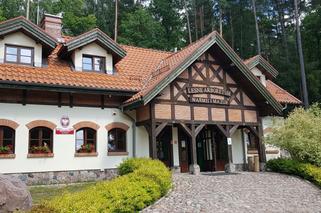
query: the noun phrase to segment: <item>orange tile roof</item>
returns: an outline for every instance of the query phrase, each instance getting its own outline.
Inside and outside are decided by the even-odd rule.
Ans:
[[[114,75],[107,75],[103,73],[85,72],[78,72],[72,69],[72,68],[68,62],[58,58],[57,53],[62,46],[60,43],[48,58],[48,67],[35,67],[12,64],[0,64],[0,81],[6,81],[31,84],[39,84],[56,85],[70,87],[75,87],[112,90],[129,91],[138,92],[141,88],[141,79],[145,76],[147,72],[154,63],[158,63],[160,59],[167,56],[171,53],[154,50],[125,46],[122,47],[127,51],[127,56],[120,62],[116,65],[117,73]]]
[[[172,54],[165,58],[161,60],[160,61],[156,67],[149,72],[149,74],[145,80],[144,80],[142,89],[130,99],[125,102],[128,103],[133,102],[137,100],[138,100],[152,90],[160,82],[174,70],[178,66],[196,50],[199,48],[215,34],[218,32],[213,32],[205,36],[193,43],[184,48],[178,52]]]
[[[288,92],[273,82],[269,80],[267,80],[266,85],[267,89],[278,102],[285,104],[294,104],[298,105],[302,104],[302,102],[294,96],[292,95]]]
[[[181,64],[184,60],[190,56],[213,36],[218,32],[213,32],[175,53],[124,45],[120,45],[126,52],[126,56],[119,62],[115,66],[117,71],[115,75],[107,75],[103,73],[87,72],[78,72],[73,69],[68,62],[58,57],[57,53],[62,48],[62,44],[58,44],[48,58],[48,66],[44,67],[35,67],[12,64],[0,64],[0,81],[13,83],[38,84],[69,87],[76,87],[88,89],[101,89],[106,90],[131,91],[137,93],[127,101],[128,103],[137,100],[150,91],[170,73]],[[283,89],[278,86],[271,81],[267,81],[267,90],[281,103],[286,103],[301,104],[301,101],[296,98]],[[67,36],[63,36],[66,42],[75,38]]]

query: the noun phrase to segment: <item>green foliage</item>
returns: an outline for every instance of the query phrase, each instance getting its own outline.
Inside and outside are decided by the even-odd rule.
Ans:
[[[271,144],[286,150],[290,153],[292,158],[299,161],[303,162],[307,162],[321,167],[321,110],[319,105],[314,105],[307,110],[300,108],[294,110],[285,121],[283,125],[274,129],[271,135],[266,139],[266,143]]]
[[[242,58],[246,59],[256,54],[256,40],[254,19],[251,0],[223,0],[219,1],[207,0],[159,0],[155,1],[145,0],[123,0],[118,2],[119,8],[118,22],[119,42],[137,46],[167,50],[172,50],[176,47],[179,49],[189,44],[186,13],[189,18],[192,40],[194,41],[214,30],[219,31],[220,16],[222,19],[223,37]],[[299,61],[297,51],[293,1],[261,0],[256,0],[256,6],[262,49],[262,53],[280,73],[276,82],[296,96],[300,97],[300,82]],[[114,38],[115,10],[115,0],[110,0],[39,0],[40,14],[46,13],[57,14],[63,11],[63,33],[69,35],[77,35],[97,26],[111,37]],[[307,80],[310,102],[321,102],[321,37],[320,28],[321,18],[320,0],[310,0],[308,1],[300,1],[300,14],[303,14],[301,27]],[[0,0],[0,21],[26,14],[26,0]],[[30,1],[30,20],[36,23],[38,1]],[[185,1],[187,12],[183,7]]]
[[[301,163],[298,161],[288,159],[284,159],[280,158],[281,159],[275,159],[268,161],[266,165],[268,169],[269,169],[274,172],[287,173],[285,174],[295,175],[301,177],[314,183],[318,186],[321,187],[321,168],[308,163]]]
[[[161,24],[153,19],[152,15],[146,10],[140,8],[131,13],[127,14],[122,18],[120,28],[119,42],[126,44],[143,47],[161,49],[165,46],[167,41],[163,39],[165,32]]]
[[[93,186],[89,187],[85,190],[75,193],[66,193],[49,201],[45,202],[39,206],[34,208],[32,212],[104,212],[136,212],[151,204],[167,193],[171,186],[171,173],[164,164],[159,161],[145,158],[140,158],[136,159],[126,159],[119,167],[119,171],[121,176],[110,181],[100,182]]]

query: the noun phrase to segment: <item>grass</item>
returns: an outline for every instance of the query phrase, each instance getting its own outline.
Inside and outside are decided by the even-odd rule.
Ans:
[[[57,196],[60,196],[66,192],[70,192],[70,193],[74,192],[78,192],[86,189],[87,187],[92,186],[96,184],[96,182],[87,182],[83,183],[78,183],[63,185],[59,185],[39,186],[33,186],[29,187],[30,192],[33,200],[33,205],[37,205],[44,201],[50,200],[51,199]]]

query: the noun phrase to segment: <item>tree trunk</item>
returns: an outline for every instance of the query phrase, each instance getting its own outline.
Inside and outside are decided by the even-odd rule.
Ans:
[[[195,30],[195,40],[198,40],[198,32],[197,17],[197,9],[196,0],[194,0],[194,16]]]
[[[297,0],[294,0],[295,12],[296,29],[297,35],[297,40],[298,50],[300,65],[301,77],[301,81],[303,92],[303,100],[305,108],[308,108],[309,104],[308,99],[308,95],[306,79],[305,67],[304,62],[304,58],[303,54],[301,36],[299,19],[298,4]]]
[[[260,36],[258,24],[257,20],[256,7],[255,0],[252,0],[253,11],[254,15],[255,23],[256,30],[257,44],[257,54],[261,55],[259,54],[261,54],[261,49]]]
[[[200,8],[200,24],[201,36],[205,35],[204,34],[204,7],[203,4]]]
[[[219,4],[219,21],[220,31],[220,35],[223,36],[223,23],[222,25],[223,19],[222,21],[223,17],[222,19],[223,13],[222,15],[222,10],[221,1]]]
[[[204,5],[202,5],[200,9],[200,20],[201,24],[200,22],[201,32],[201,36],[205,35],[204,34]]]
[[[281,7],[280,2],[279,0],[275,0],[276,10],[277,8],[278,14],[278,18],[280,23],[282,35],[282,46],[284,47],[284,51],[286,59],[287,64],[291,63],[289,61],[288,43],[287,42],[287,35],[285,27],[284,12],[283,8]],[[283,0],[282,3],[284,4]]]
[[[230,11],[230,23],[231,37],[231,46],[233,50],[234,48],[234,32],[233,23],[232,10],[230,9],[229,13]]]
[[[27,0],[27,4],[26,13],[26,19],[29,20],[30,4],[30,0]]]
[[[184,0],[184,7],[186,15],[187,23],[188,32],[189,38],[189,42],[191,45],[192,41],[191,32],[190,26],[190,23],[189,16],[186,3],[186,0]]]
[[[115,0],[115,24],[114,28],[115,26],[114,31],[114,41],[117,42],[118,30],[118,0]]]

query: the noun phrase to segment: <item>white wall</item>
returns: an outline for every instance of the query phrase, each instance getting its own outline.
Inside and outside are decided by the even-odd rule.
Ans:
[[[255,67],[251,69],[252,73],[256,76],[258,76],[260,79],[262,84],[266,87],[266,76],[262,73],[261,69],[260,71],[257,67]]]
[[[8,119],[16,122],[20,125],[16,130],[15,159],[0,159],[0,173],[38,172],[47,171],[77,170],[90,169],[98,169],[115,168],[121,162],[123,158],[132,157],[132,124],[130,119],[117,109],[106,109],[82,107],[64,107],[36,105],[4,104],[0,102],[0,119]],[[67,115],[70,119],[70,126],[82,121],[91,121],[97,123],[100,127],[97,132],[97,147],[98,157],[74,157],[75,151],[75,135],[56,135],[54,132],[54,142],[53,146],[54,158],[27,158],[28,150],[28,129],[25,124],[35,120],[45,120],[53,122],[59,127],[60,125],[60,119],[62,115]],[[130,127],[127,132],[127,146],[128,156],[107,156],[107,132],[104,126],[113,122],[122,122],[126,124]],[[146,137],[146,132],[138,127],[137,141],[139,141],[137,147],[140,156],[148,156],[148,137]],[[116,111],[116,115],[112,114]]]
[[[95,43],[91,43],[87,45],[82,47],[81,49],[76,49],[72,54],[72,60],[75,67],[75,70],[80,71],[82,71],[82,58],[83,54],[98,56],[104,57],[106,58],[105,62],[106,66],[105,68],[107,73],[109,73],[113,71],[113,59],[111,54],[108,54],[106,50],[97,44]]]
[[[149,157],[149,136],[147,131],[144,126],[136,126],[136,157]]]
[[[176,127],[172,127],[172,136],[173,152],[173,163],[174,167],[176,167],[180,166],[179,163],[179,155],[178,138],[178,128]]]
[[[242,142],[243,144],[242,138],[241,129],[239,129],[235,131],[235,132],[232,136],[232,151],[233,163],[236,164],[242,164],[244,163],[243,156],[244,156]]]
[[[34,49],[34,66],[39,67],[43,66],[42,65],[42,45],[38,43],[38,44],[31,38],[21,32],[17,32],[7,35],[2,39],[0,39],[0,63],[4,63],[5,44],[18,45],[18,46],[33,47]]]

